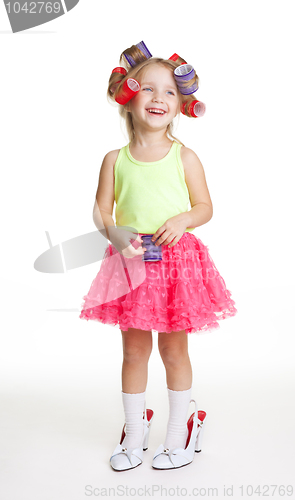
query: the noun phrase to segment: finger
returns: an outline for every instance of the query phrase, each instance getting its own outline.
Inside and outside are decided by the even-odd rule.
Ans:
[[[160,236],[155,243],[155,246],[163,245],[167,245],[168,243],[168,237]]]
[[[137,248],[136,248],[132,246],[131,245],[130,252],[132,254],[131,257],[134,257],[139,255],[143,255],[147,250],[147,248],[140,246]]]
[[[175,239],[167,246],[170,248],[176,245],[176,244],[179,240],[180,239]]]
[[[157,240],[156,245],[162,244],[165,240],[166,241],[168,236],[166,231],[168,230],[163,229],[162,231],[161,228],[158,230],[157,230],[152,239],[152,241]],[[165,234],[166,232],[166,236]]]
[[[173,242],[174,244],[175,239],[176,238],[170,235],[165,241],[162,245],[166,245],[170,247]]]

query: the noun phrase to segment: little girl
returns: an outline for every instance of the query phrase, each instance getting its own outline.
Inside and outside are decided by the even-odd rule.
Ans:
[[[236,314],[235,304],[205,245],[191,231],[212,219],[213,210],[203,168],[198,156],[172,135],[172,121],[180,112],[191,117],[201,116],[204,106],[193,95],[198,88],[198,78],[193,68],[176,54],[167,59],[154,58],[142,42],[124,51],[120,58],[121,66],[114,69],[109,80],[108,95],[120,105],[119,110],[126,123],[130,141],[124,148],[107,153],[102,163],[94,211],[94,220],[99,230],[113,244],[108,244],[101,267],[85,299],[80,318],[95,320],[121,328],[123,346],[122,393],[125,421],[120,441],[109,460],[114,471],[131,469],[142,463],[143,450],[147,449],[150,428],[154,411],[146,410],[145,399],[149,358],[152,350],[152,331],[158,332],[158,348],[165,367],[169,404],[169,417],[165,441],[159,446],[154,455],[152,466],[157,469],[177,468],[192,462],[195,451],[201,451],[201,441],[206,412],[197,410],[195,400],[191,399],[192,381],[192,369],[188,352],[188,334],[202,332],[220,327],[217,321]],[[160,260],[145,260],[146,247],[142,244],[144,235],[152,235],[155,249],[163,251]],[[136,267],[139,275],[144,266],[144,277],[137,286],[130,289],[130,278]],[[188,408],[191,401],[195,403],[195,411],[186,422]],[[114,201],[116,201],[116,227],[112,217]]]

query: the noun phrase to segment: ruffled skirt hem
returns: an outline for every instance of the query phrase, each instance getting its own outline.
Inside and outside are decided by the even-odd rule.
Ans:
[[[109,296],[110,286],[117,285],[122,291],[126,289],[127,279],[114,279],[114,275],[119,275],[119,265],[123,265],[119,258],[116,264],[108,265],[106,260],[118,253],[114,246],[109,244],[107,249],[99,272],[92,284],[88,294],[83,297],[82,309],[79,318],[86,320],[94,320],[126,331],[130,328],[135,328],[140,330],[170,333],[185,330],[186,334],[197,333],[203,333],[220,328],[218,321],[234,316],[237,312],[231,293],[226,287],[223,279],[216,268],[207,248],[193,233],[186,232],[175,246],[170,248],[166,245],[162,247],[162,261],[152,262],[145,262],[146,277],[144,281],[134,289],[113,300],[104,300],[100,298]],[[128,274],[124,268],[127,278]]]

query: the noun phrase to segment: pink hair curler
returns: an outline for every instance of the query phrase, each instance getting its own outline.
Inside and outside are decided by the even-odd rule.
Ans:
[[[176,61],[179,57],[180,56],[176,53],[175,53],[170,57],[168,58],[171,60]]]
[[[119,78],[119,80],[114,83],[110,89],[110,91],[113,95],[115,92],[117,87],[127,73],[127,71],[125,68],[121,67],[117,67],[112,70],[112,74],[117,74]]]
[[[115,101],[120,104],[123,105],[130,101],[139,91],[140,89],[140,85],[138,81],[134,79],[130,78],[126,79],[128,80],[125,80],[120,91],[118,95],[116,96]]]
[[[121,67],[117,67],[113,69],[112,72],[113,73],[120,73],[125,76],[127,74],[127,70],[125,68]]]
[[[205,104],[202,102],[197,100],[193,100],[189,105],[187,109],[187,113],[192,117],[201,117],[205,114],[206,108]],[[181,113],[187,116],[185,112],[185,108],[187,104],[187,101],[182,104],[181,111]]]
[[[170,58],[169,56],[169,60],[177,61],[180,57],[177,53],[174,53]],[[187,64],[186,62],[182,62],[181,65]]]
[[[122,80],[121,78],[120,80],[119,80],[113,84],[111,88],[110,87],[110,91],[113,95],[115,92],[117,87]]]

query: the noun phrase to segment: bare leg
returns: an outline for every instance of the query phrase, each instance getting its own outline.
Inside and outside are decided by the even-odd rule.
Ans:
[[[122,391],[125,393],[140,393],[146,391],[148,372],[148,362],[152,349],[152,335],[151,331],[147,331],[131,328],[126,331],[122,331],[123,354],[122,375]]]
[[[192,369],[188,351],[188,337],[184,329],[183,331],[167,333],[162,332],[158,334],[158,342],[159,352],[163,361],[166,371],[166,376],[167,386],[170,390],[179,391],[187,390],[192,387]]]

